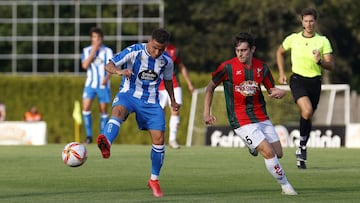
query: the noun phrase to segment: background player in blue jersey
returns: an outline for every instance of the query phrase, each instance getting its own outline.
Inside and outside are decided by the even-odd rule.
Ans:
[[[148,130],[152,140],[151,159],[151,174],[148,185],[155,197],[159,197],[163,196],[158,180],[161,168],[163,163],[165,151],[164,139],[165,125],[165,118],[164,113],[159,103],[159,93],[158,88],[162,80],[164,79],[165,87],[170,97],[172,110],[178,111],[180,106],[176,103],[173,90],[172,78],[173,70],[173,62],[170,56],[164,51],[168,44],[170,35],[166,30],[160,28],[153,31],[150,39],[145,43],[135,44],[126,48],[114,56],[106,66],[106,69],[109,73],[123,76],[121,87],[119,92],[113,101],[112,115],[105,127],[104,133],[99,135],[97,140],[98,146],[101,151],[103,158],[109,158],[111,145],[118,135],[121,125],[126,119],[130,113],[135,113],[138,126],[140,130]]]
[[[98,96],[99,106],[101,119],[100,120],[100,131],[102,131],[108,119],[107,105],[111,100],[111,95],[110,84],[109,80],[110,74],[105,71],[105,67],[108,62],[113,56],[113,51],[109,48],[103,45],[103,33],[101,29],[95,27],[90,29],[91,45],[83,49],[82,58],[82,68],[87,70],[87,78],[84,86],[83,95],[83,111],[82,111],[85,129],[86,129],[86,138],[85,143],[90,144],[92,141],[92,123],[91,106],[92,102],[96,95]]]

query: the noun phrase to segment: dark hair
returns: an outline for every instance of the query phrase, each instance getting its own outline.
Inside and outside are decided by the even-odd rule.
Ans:
[[[247,42],[248,43],[250,48],[254,46],[255,46],[255,41],[253,37],[250,33],[244,32],[240,32],[240,33],[236,35],[233,42],[233,46],[236,47],[237,47],[239,43],[243,42]]]
[[[101,29],[97,27],[93,27],[89,30],[91,31],[89,33],[91,38],[92,33],[96,33],[96,34],[100,35],[101,38],[103,38],[103,33]]]
[[[315,9],[311,8],[306,8],[302,10],[301,13],[301,17],[303,20],[303,17],[307,15],[312,15],[316,21],[318,17],[317,11]]]
[[[152,35],[152,39],[153,39],[158,42],[162,44],[168,43],[170,40],[170,33],[164,29],[162,28],[158,28],[154,30],[153,29]]]

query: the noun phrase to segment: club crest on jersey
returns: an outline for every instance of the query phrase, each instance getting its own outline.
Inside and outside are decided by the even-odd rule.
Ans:
[[[141,80],[153,81],[157,80],[159,76],[158,75],[157,73],[151,70],[145,70],[143,71],[138,74],[138,78]]]
[[[162,59],[160,61],[160,66],[164,66],[165,65],[165,61],[166,60]]]
[[[248,80],[243,82],[239,85],[237,86],[235,86],[235,91],[240,93],[244,96],[254,96],[259,89],[258,83],[255,81]]]
[[[257,77],[260,77],[260,74],[262,69],[261,68],[257,68],[256,70],[257,72]]]
[[[93,64],[94,62],[97,66],[98,65],[104,64],[104,60],[102,58],[98,57],[97,57],[93,60]]]

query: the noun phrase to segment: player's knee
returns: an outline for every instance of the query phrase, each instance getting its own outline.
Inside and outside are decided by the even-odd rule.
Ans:
[[[150,135],[152,140],[152,144],[159,145],[163,145],[164,143],[164,137],[162,133],[159,133],[154,131],[150,131]]]
[[[307,120],[311,118],[313,113],[312,109],[302,109],[301,114],[302,117]]]
[[[258,152],[266,159],[269,159],[274,157],[275,155],[274,151],[273,150],[270,146],[271,145],[259,145],[257,148]]]

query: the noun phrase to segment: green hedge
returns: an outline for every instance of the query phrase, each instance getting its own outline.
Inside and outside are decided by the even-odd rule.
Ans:
[[[36,105],[43,115],[43,120],[47,122],[47,138],[49,143],[65,143],[74,140],[74,122],[72,118],[72,114],[75,100],[79,100],[81,103],[83,86],[85,81],[85,76],[26,76],[0,75],[0,101],[6,104],[6,121],[16,121],[23,120],[23,115],[31,105]],[[130,115],[128,119],[121,127],[120,135],[115,143],[138,144],[149,144],[150,140],[146,131],[138,131],[134,115]],[[182,121],[179,130],[178,138],[180,143],[185,144],[188,120],[191,95],[183,81],[183,105],[181,113]],[[93,119],[93,134],[97,135],[99,131],[99,124],[100,126],[98,103],[96,99],[92,105]],[[210,75],[208,74],[192,74],[193,81],[196,87],[202,87],[206,85]],[[120,77],[113,76],[111,81],[112,91],[112,97],[117,93],[120,81]],[[83,124],[81,127],[81,140],[85,139],[85,130]],[[168,121],[169,111],[167,107],[166,113]],[[111,108],[109,105],[108,113],[111,114]]]
[[[23,120],[23,113],[32,105],[36,105],[43,115],[43,119],[47,122],[47,138],[49,143],[66,143],[74,140],[74,122],[72,118],[72,114],[75,100],[79,100],[81,102],[83,86],[85,81],[85,76],[26,76],[0,75],[0,101],[6,103],[7,116],[6,120],[11,121]],[[131,115],[125,123],[121,126],[120,135],[114,143],[135,144],[149,144],[150,140],[147,131],[138,131],[135,119],[135,115]],[[287,122],[293,120],[299,114],[289,113],[297,110],[290,97],[287,102],[277,101],[269,101],[268,111],[274,123]],[[183,104],[181,110],[181,121],[178,136],[178,140],[181,144],[185,144],[191,100],[191,94],[188,90],[184,81],[182,81],[183,87]],[[191,73],[190,77],[196,88],[201,88],[206,86],[210,78],[210,73]],[[96,136],[99,132],[99,112],[97,100],[95,100],[92,106],[93,118],[93,134]],[[120,78],[114,75],[111,80],[112,92],[113,97],[118,90]],[[81,127],[81,140],[85,139],[85,130],[83,124]],[[170,113],[168,107],[166,111],[167,123]],[[215,106],[224,106],[219,109],[227,110],[223,103]],[[111,109],[110,105],[108,111],[111,116]],[[220,123],[227,123],[227,121],[223,121]],[[200,109],[204,108],[201,105]]]

